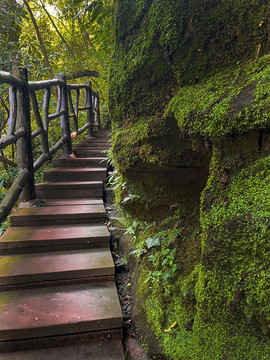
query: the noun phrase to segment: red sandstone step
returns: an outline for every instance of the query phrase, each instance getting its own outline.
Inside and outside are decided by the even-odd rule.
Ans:
[[[88,199],[90,198],[82,199],[50,199],[44,198],[46,199],[41,199],[45,202],[41,204],[43,205],[41,206],[64,206],[83,205],[103,205],[103,200],[101,199]]]
[[[110,130],[100,130],[96,132],[95,131],[94,138],[105,138],[109,137],[112,133],[112,131]]]
[[[64,206],[50,206],[31,208],[22,208],[13,213],[10,218],[11,222],[11,226],[37,226],[60,225],[83,224],[95,223],[100,222],[104,222],[106,218],[106,212],[103,205],[77,205],[72,207]]]
[[[83,141],[73,146],[75,147],[72,148],[76,149],[78,147],[90,147],[94,148],[94,147],[106,149],[110,148],[111,145],[110,144],[108,140],[95,140],[93,141]]]
[[[78,142],[77,147],[78,145],[87,144],[92,145],[90,144],[98,145],[102,145],[100,146],[106,145],[106,146],[110,145],[110,139],[108,138],[94,138],[90,139],[86,139],[82,140],[79,144]]]
[[[55,168],[44,171],[44,181],[52,182],[67,181],[76,181],[74,182],[83,181],[101,181],[105,183],[106,179],[107,168],[77,168],[73,169],[73,168],[69,169],[63,168]]]
[[[88,150],[89,149],[82,150],[78,150],[74,149],[74,153],[77,157],[86,158],[91,157],[89,158],[96,157],[100,157],[104,156],[104,149],[99,149],[101,150],[96,149],[92,149]]]
[[[44,337],[87,332],[90,331],[100,331],[110,329],[116,329],[122,327],[123,323],[121,310],[115,284],[112,282],[81,284],[64,286],[60,286],[13,291],[1,292],[0,333],[0,341]]]
[[[95,140],[91,140],[89,141],[85,140],[76,145],[77,146],[89,146],[106,147],[110,147],[110,144],[108,139],[103,140],[101,139],[93,139]]]
[[[52,252],[46,253],[20,254],[1,256],[0,271],[0,286],[5,285],[24,284],[48,281],[69,280],[75,279],[92,278],[114,276],[114,265],[110,249],[94,249]]]
[[[94,150],[105,151],[109,149],[110,147],[109,145],[103,144],[84,143],[81,143],[77,145],[72,149],[76,150],[80,149],[85,150],[85,149]]]
[[[94,144],[103,146],[106,145],[104,146],[109,146],[111,142],[110,143],[110,138],[93,138],[89,139],[85,139],[83,140],[79,143],[73,146],[77,146],[83,144],[87,144],[91,145]]]
[[[42,337],[36,338],[18,340],[4,341],[0,341],[0,353],[12,353],[17,352],[37,349],[37,351],[44,349],[52,348],[56,347],[77,346],[85,344],[89,345],[94,343],[94,342],[100,345],[104,342],[114,342],[115,340],[120,341],[123,337],[123,332],[121,327],[116,329],[112,329],[99,331],[92,331],[80,333],[57,336]],[[20,358],[14,358],[11,360],[23,360]],[[38,357],[33,360],[40,360],[40,357]],[[58,359],[57,360],[62,360],[62,358]],[[28,360],[28,358],[22,358]]]
[[[104,341],[99,341],[96,343],[79,344],[71,346],[63,346],[51,348],[46,348],[24,351],[20,351],[9,353],[1,353],[1,360],[69,360],[125,360],[124,352],[123,347],[121,340],[106,340]]]
[[[27,248],[33,252],[42,251],[40,250],[47,246],[48,251],[54,251],[56,247],[62,250],[66,250],[72,246],[83,247],[87,246],[90,247],[109,247],[110,234],[106,226],[97,224],[87,225],[82,225],[52,226],[30,227],[25,226],[21,227],[10,227],[5,234],[0,237],[0,253],[27,252]]]
[[[56,158],[52,160],[53,166],[57,168],[61,167],[68,168],[84,168],[99,167],[103,168],[107,166],[107,160],[105,156],[103,155],[104,156],[89,158]]]
[[[37,197],[41,198],[49,198],[60,199],[67,198],[65,199],[84,198],[101,198],[103,195],[103,181],[81,181],[77,182],[73,181],[71,182],[48,182],[40,183],[36,184],[35,189],[36,187],[36,193]]]
[[[80,144],[73,148],[75,154],[78,150],[95,150],[101,152],[102,156],[109,148],[110,147],[103,146],[99,146],[87,144]]]
[[[109,144],[110,142],[110,138],[106,138],[108,137],[104,138],[96,138],[86,139],[82,140],[79,144],[85,144],[83,143],[93,144],[91,143],[96,144],[94,143],[99,144]]]

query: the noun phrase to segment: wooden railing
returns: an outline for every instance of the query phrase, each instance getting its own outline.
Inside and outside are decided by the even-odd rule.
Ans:
[[[34,174],[44,163],[52,158],[61,147],[63,150],[63,157],[69,157],[72,152],[72,139],[86,130],[88,136],[94,136],[94,130],[100,128],[99,111],[99,97],[98,93],[93,91],[89,81],[84,84],[67,84],[65,75],[60,75],[56,79],[34,82],[28,82],[28,74],[26,69],[21,67],[13,67],[12,73],[9,73],[0,71],[0,84],[9,84],[9,103],[10,111],[6,136],[0,138],[0,151],[12,144],[16,144],[17,163],[18,173],[16,178],[0,205],[0,223],[8,216],[19,197],[21,201],[29,201],[36,198],[35,187]],[[51,121],[60,118],[61,134],[61,138],[54,144],[50,148],[49,130]],[[33,139],[40,136],[42,153],[34,162],[33,157]],[[79,129],[79,111],[87,111],[86,123]],[[44,90],[42,113],[37,99],[37,90]],[[49,113],[52,91],[56,101],[56,111],[53,113]],[[80,102],[80,93],[84,89],[84,99],[83,106],[79,106]],[[74,104],[73,104],[71,91],[75,91],[75,95]],[[73,128],[75,130],[71,133],[71,128],[70,119],[73,119]],[[32,117],[37,124],[31,124],[31,109],[32,111]],[[32,127],[36,127],[36,130],[32,132]]]

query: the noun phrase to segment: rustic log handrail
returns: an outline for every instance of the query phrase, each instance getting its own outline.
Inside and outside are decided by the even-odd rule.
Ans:
[[[16,132],[13,133],[13,135],[6,136],[5,138],[1,138],[0,141],[0,150],[2,150],[8,146],[8,145],[15,144],[17,141],[19,139],[24,136],[25,136],[25,130],[23,128],[19,128]]]
[[[0,71],[0,83],[3,84],[10,84],[18,87],[22,87],[25,86],[25,82],[21,79],[17,77],[12,74],[8,73],[9,72]]]
[[[34,82],[30,82],[28,83],[29,89],[33,90],[37,90],[48,89],[54,86],[65,86],[65,85],[61,80],[57,79],[53,79],[49,80],[46,80]]]
[[[81,89],[92,89],[92,87],[85,84],[67,84],[67,88],[70,90]]]
[[[100,123],[96,115],[99,110],[97,108],[98,100],[98,93],[94,92],[89,81],[84,84],[67,84],[65,75],[60,75],[55,79],[39,81],[28,81],[28,73],[26,69],[19,67],[13,67],[12,73],[0,71],[0,84],[9,84],[9,101],[10,111],[6,136],[0,138],[0,151],[12,144],[16,144],[18,175],[0,205],[0,223],[6,218],[19,198],[24,202],[32,200],[36,198],[35,189],[34,174],[44,163],[52,158],[61,147],[63,150],[63,157],[69,157],[72,152],[72,139],[87,130],[87,136],[94,136],[94,128],[99,129]],[[49,147],[49,132],[50,122],[60,118],[62,137],[53,145]],[[33,140],[40,135],[42,153],[38,158],[34,160],[32,147]],[[79,111],[87,111],[87,118],[86,123],[79,129]],[[50,109],[52,89],[55,89],[56,111],[50,114]],[[43,103],[41,111],[37,98],[36,91],[44,90]],[[80,91],[84,89],[84,99],[83,106],[79,106]],[[74,132],[71,133],[70,124],[71,117],[73,121]],[[35,121],[35,131],[31,130],[33,126],[33,121]],[[72,95],[75,90],[75,96],[73,102]]]

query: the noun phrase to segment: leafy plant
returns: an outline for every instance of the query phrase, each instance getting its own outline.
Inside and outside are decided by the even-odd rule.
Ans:
[[[7,191],[16,177],[17,173],[17,168],[15,167],[9,167],[9,168],[1,170],[0,168],[0,179],[1,177],[0,186],[0,201],[3,199]]]
[[[10,217],[9,215],[7,219],[6,217],[6,220],[1,224],[0,229],[0,236],[2,236],[4,232],[8,227],[10,223]]]
[[[127,194],[129,195],[125,197],[121,202],[123,204],[128,202],[132,202],[137,199],[140,199],[140,196],[133,194]]]
[[[47,162],[47,163],[43,165],[40,169],[36,171],[35,176],[35,183],[41,182],[43,179],[43,177],[44,171],[52,167],[52,163],[51,162]]]
[[[130,234],[133,238],[133,242],[138,246],[131,254],[137,257],[138,261],[147,261],[149,270],[145,276],[144,283],[154,284],[154,283],[159,282],[163,284],[166,292],[169,292],[169,288],[166,286],[174,277],[177,271],[181,268],[177,263],[177,244],[175,241],[181,237],[184,238],[182,234],[182,230],[179,226],[179,221],[180,211],[177,205],[171,208],[176,208],[173,215],[167,217],[161,222],[160,226],[163,230],[157,231],[157,223],[155,222],[148,224],[134,221],[132,225],[127,229],[126,233]],[[141,233],[146,234],[153,231],[152,235],[140,240]],[[196,234],[192,234],[193,238],[197,234],[198,228]]]
[[[149,271],[145,278],[144,283],[151,281],[152,283],[161,280],[166,281],[173,277],[174,274],[178,268],[178,266],[175,262],[175,260],[176,248],[172,249],[166,248],[164,250],[158,251],[148,257],[148,261],[150,261],[153,268],[158,270]]]

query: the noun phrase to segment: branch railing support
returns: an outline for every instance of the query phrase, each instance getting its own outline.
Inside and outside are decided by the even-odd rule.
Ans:
[[[101,129],[100,118],[100,110],[99,103],[100,99],[99,97],[99,93],[97,90],[96,95],[96,119],[97,129],[99,130]]]
[[[93,137],[94,135],[94,114],[93,110],[92,93],[92,85],[90,81],[88,81],[87,80],[86,85],[90,88],[86,90],[87,92],[86,100],[87,112],[87,121],[89,124],[89,126],[87,134],[88,136]]]
[[[69,111],[68,104],[68,96],[66,82],[66,76],[64,75],[58,75],[57,78],[58,79],[64,83],[64,84],[65,85],[60,87],[61,94],[60,99],[61,97],[60,111],[64,111],[63,115],[61,115],[61,125],[62,135],[67,139],[64,145],[63,146],[63,156],[64,158],[68,158],[72,152],[72,143],[70,133]]]
[[[24,82],[24,86],[17,88],[17,109],[16,132],[21,128],[24,132],[24,136],[18,139],[16,143],[17,162],[18,168],[18,174],[27,170],[28,174],[22,191],[20,195],[20,200],[24,202],[35,199],[36,196],[35,191],[35,186],[33,164],[33,159],[31,129],[30,102],[28,88],[28,74],[27,69],[20,67],[15,67],[15,65],[12,69],[12,74]]]

